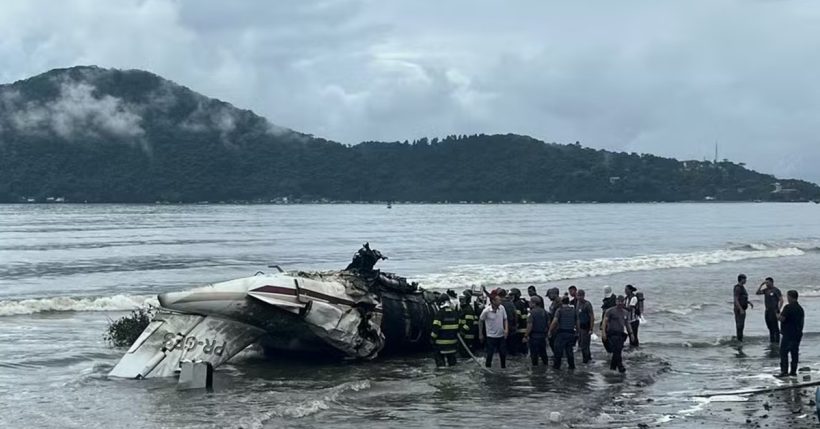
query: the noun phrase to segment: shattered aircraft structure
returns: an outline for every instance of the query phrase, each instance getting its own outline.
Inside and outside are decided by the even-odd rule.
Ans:
[[[366,359],[373,359],[381,353],[411,352],[428,349],[432,320],[436,310],[435,304],[438,293],[423,290],[401,277],[374,269],[375,264],[385,256],[365,243],[345,270],[326,272],[289,272],[263,273],[180,292],[163,293],[158,296],[160,311],[111,372],[110,376],[130,378],[165,377],[176,375],[182,361],[203,361],[217,367],[250,345],[258,342],[267,353],[285,352],[315,356]]]

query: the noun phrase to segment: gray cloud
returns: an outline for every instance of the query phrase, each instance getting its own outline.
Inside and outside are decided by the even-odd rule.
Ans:
[[[253,1],[233,2],[182,0],[69,1],[56,3],[24,0],[6,2],[0,18],[0,81],[8,82],[60,66],[80,64],[147,69],[206,94],[251,109],[279,125],[347,143],[369,140],[402,140],[427,136],[515,131],[548,141],[581,142],[592,147],[651,153],[690,159],[712,158],[715,141],[719,141],[721,156],[743,162],[760,171],[820,181],[820,147],[814,118],[820,116],[820,56],[820,3],[809,0],[780,1],[704,0],[685,2],[557,2],[527,1],[505,4],[487,0],[455,0],[434,3],[363,0],[282,2]],[[213,118],[228,129],[232,121]]]

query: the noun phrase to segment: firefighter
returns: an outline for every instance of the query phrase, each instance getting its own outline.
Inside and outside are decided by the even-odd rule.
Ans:
[[[439,298],[439,309],[433,322],[431,337],[434,350],[434,356],[437,367],[454,366],[457,362],[458,340],[457,336],[459,331],[459,315],[452,307],[450,301],[450,296],[446,294],[442,294]]]
[[[514,335],[514,339],[511,345],[516,348],[517,352],[523,355],[527,355],[528,351],[528,347],[526,341],[527,333],[528,307],[528,303],[522,299],[520,290],[516,288],[512,288],[510,291],[515,309],[515,315],[517,318],[516,330]]]
[[[461,335],[466,345],[472,350],[476,349],[478,338],[478,330],[477,317],[474,308],[471,303],[471,291],[465,290],[460,300],[460,318],[459,322]],[[462,353],[462,357],[469,357],[469,355],[462,345],[459,349]]]

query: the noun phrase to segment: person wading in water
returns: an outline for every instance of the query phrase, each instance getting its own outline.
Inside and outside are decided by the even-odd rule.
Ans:
[[[794,290],[787,291],[788,303],[782,310],[778,320],[781,322],[782,340],[780,347],[780,366],[781,368],[780,377],[797,375],[799,346],[802,339],[804,323],[804,313],[803,309],[798,302],[798,293]],[[791,364],[789,367],[789,354],[791,354]]]
[[[485,307],[479,318],[479,340],[486,343],[485,352],[485,367],[490,368],[492,364],[493,355],[498,352],[501,369],[506,368],[506,339],[509,333],[509,328],[506,311],[501,305],[501,297],[494,292],[490,296],[490,305]]]
[[[769,329],[770,341],[771,345],[779,344],[780,340],[780,332],[778,324],[778,319],[780,315],[780,310],[783,305],[783,298],[782,293],[778,288],[774,286],[774,281],[772,277],[767,277],[757,290],[755,295],[765,295],[764,298],[765,309],[764,316],[767,328]]]
[[[629,333],[630,340],[633,336],[631,325],[627,322],[628,312],[624,306],[625,298],[619,295],[616,300],[617,306],[607,310],[603,317],[602,335],[602,339],[605,343],[608,342],[612,355],[609,369],[614,370],[617,368],[619,372],[624,373],[626,370],[623,364],[622,352],[624,343],[626,339],[625,331]]]
[[[566,296],[561,299],[561,307],[559,307],[550,325],[550,334],[555,335],[554,352],[555,354],[553,368],[560,369],[562,357],[565,356],[570,370],[575,370],[574,352],[573,348],[575,343],[578,332],[578,316],[575,308],[570,305],[570,298]]]
[[[591,359],[590,344],[592,329],[595,320],[593,307],[591,303],[585,299],[585,291],[580,289],[577,293],[576,310],[578,315],[579,327],[579,337],[578,344],[582,355],[583,363],[588,363]]]
[[[549,363],[546,349],[547,343],[546,339],[548,330],[547,321],[548,317],[542,298],[538,296],[532,296],[530,302],[530,310],[527,320],[527,335],[530,355],[533,366],[537,366],[540,358],[546,367]]]
[[[640,320],[639,300],[636,294],[637,290],[633,285],[626,285],[625,289],[626,299],[625,307],[628,313],[628,317],[627,319],[631,327],[630,344],[631,347],[640,347],[638,335]]]
[[[743,336],[745,325],[746,311],[750,306],[753,310],[753,303],[749,302],[748,293],[745,288],[747,278],[745,274],[739,274],[737,278],[737,283],[734,287],[733,296],[734,294],[734,314],[736,326],[736,337],[739,342],[743,342]]]

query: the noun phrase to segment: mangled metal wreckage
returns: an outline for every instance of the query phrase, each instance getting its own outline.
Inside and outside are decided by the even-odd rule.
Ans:
[[[131,378],[166,377],[177,374],[182,361],[204,361],[216,368],[250,345],[259,343],[267,353],[284,352],[325,357],[335,356],[362,359],[373,359],[381,353],[418,351],[428,347],[432,319],[436,310],[435,303],[438,293],[422,290],[402,277],[374,269],[375,264],[386,257],[366,244],[355,255],[351,263],[345,270],[328,272],[278,272],[231,280],[181,292],[159,294],[160,311],[111,372],[110,376]]]

